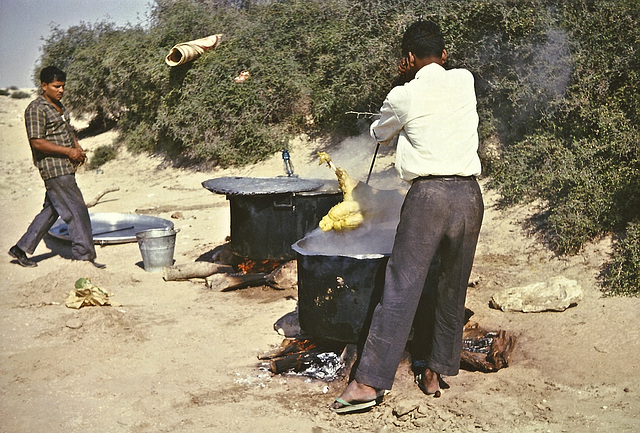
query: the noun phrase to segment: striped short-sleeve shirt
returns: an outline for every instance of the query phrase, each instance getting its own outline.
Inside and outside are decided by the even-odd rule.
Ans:
[[[27,133],[29,139],[45,139],[57,145],[68,147],[74,147],[73,130],[69,122],[69,114],[63,106],[63,114],[59,113],[41,94],[33,101],[28,106],[25,111],[25,122]],[[33,162],[38,169],[43,180],[46,180],[60,176],[75,173],[75,167],[68,157],[60,155],[49,155],[32,148]]]

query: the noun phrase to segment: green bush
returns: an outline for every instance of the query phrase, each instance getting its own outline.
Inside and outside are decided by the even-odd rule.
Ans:
[[[550,247],[561,253],[577,253],[589,241],[605,233],[621,233],[623,237],[628,223],[638,218],[640,211],[640,91],[640,33],[639,29],[640,11],[635,0],[603,1],[576,1],[560,3],[558,22],[570,38],[571,79],[561,99],[554,103],[554,111],[549,111],[523,138],[505,141],[498,161],[492,164],[493,185],[500,188],[506,203],[541,199],[546,203],[545,210],[532,220],[544,235]],[[616,245],[618,259],[605,266],[619,269],[608,274],[622,277],[606,280],[608,293],[630,293],[625,284],[638,284],[624,279],[633,276],[633,269],[638,267],[638,256],[629,242]],[[620,273],[621,262],[628,271]],[[627,257],[622,263],[618,257]],[[617,53],[612,61],[611,52]],[[627,233],[627,239],[635,238]]]
[[[359,133],[367,126],[346,111],[376,112],[396,77],[400,40],[406,26],[420,16],[438,21],[445,32],[450,67],[467,67],[475,76],[480,126],[480,150],[485,174],[491,176],[491,186],[500,189],[504,205],[536,200],[545,204],[544,210],[529,221],[555,252],[573,254],[579,252],[585,243],[605,233],[623,233],[640,210],[640,24],[638,0],[393,0],[237,0],[154,0],[148,27],[132,26],[117,28],[111,23],[81,24],[65,30],[54,28],[43,49],[42,65],[55,64],[69,73],[67,104],[78,114],[93,118],[92,123],[116,123],[126,144],[134,150],[164,153],[178,163],[205,163],[224,166],[254,163],[287,146],[289,138],[301,132],[341,136]],[[192,62],[173,68],[166,66],[163,59],[174,44],[216,33],[224,33],[222,45]],[[240,85],[232,80],[245,69],[252,77]]]
[[[10,93],[10,97],[13,99],[24,99],[28,98],[32,96],[31,93],[23,91],[14,91]]]
[[[117,154],[117,149],[113,146],[107,145],[97,146],[93,152],[87,166],[90,169],[96,169],[102,166],[107,162],[112,160],[116,158]]]
[[[612,259],[606,271],[603,276],[604,286],[603,290],[605,294],[611,295],[640,296],[640,223],[636,221],[629,224],[624,237],[619,241],[615,247]]]

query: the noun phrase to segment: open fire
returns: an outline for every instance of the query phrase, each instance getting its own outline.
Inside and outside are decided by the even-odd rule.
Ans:
[[[288,328],[277,331],[286,337],[278,347],[257,357],[263,361],[262,367],[272,373],[308,377],[328,382],[347,377],[357,358],[357,344],[343,342],[315,336],[309,336],[300,328],[296,311],[284,316],[274,324],[274,328]],[[517,344],[517,336],[504,330],[489,331],[480,327],[477,323],[468,321],[464,328],[461,352],[461,368],[470,371],[492,372],[507,367]],[[469,317],[474,314],[468,309]],[[406,348],[411,352],[410,346]]]
[[[270,273],[276,269],[285,262],[281,260],[259,260],[245,259],[235,266],[238,270],[244,274],[261,273]]]
[[[322,339],[286,338],[278,348],[259,356],[259,360],[263,360],[273,374],[288,374],[309,377],[329,382],[343,377],[348,374],[355,359],[355,345]]]

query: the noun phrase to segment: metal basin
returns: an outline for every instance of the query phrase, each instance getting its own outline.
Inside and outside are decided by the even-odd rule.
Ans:
[[[157,217],[144,215],[115,213],[94,213],[90,215],[94,244],[112,244],[136,242],[136,234],[141,231],[153,229],[171,229],[174,225],[172,221]],[[67,225],[60,217],[49,231],[50,235],[59,239],[70,241]]]

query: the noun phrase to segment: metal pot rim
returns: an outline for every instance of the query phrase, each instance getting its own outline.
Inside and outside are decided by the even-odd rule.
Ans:
[[[345,254],[341,253],[333,254],[323,252],[313,251],[306,249],[300,245],[300,241],[301,242],[305,241],[305,237],[295,243],[291,246],[294,251],[303,256],[313,256],[336,257],[344,257],[362,260],[378,259],[391,256],[390,254],[376,253],[354,254]]]

